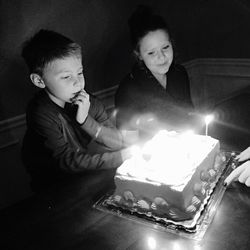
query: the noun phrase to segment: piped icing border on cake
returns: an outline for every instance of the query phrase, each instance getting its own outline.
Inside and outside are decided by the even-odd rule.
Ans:
[[[208,186],[208,182],[202,181],[203,185],[208,187],[205,191],[205,197],[202,202],[198,197],[194,196],[186,214],[181,211],[177,208],[173,209],[165,200],[160,197],[156,197],[154,201],[150,203],[144,200],[136,200],[133,196],[132,192],[128,190],[124,197],[116,195],[112,195],[105,201],[108,206],[117,208],[122,210],[126,213],[136,214],[143,217],[153,219],[154,221],[166,224],[170,224],[180,228],[182,227],[191,232],[193,231],[204,209],[208,203],[215,188],[217,183],[221,177],[228,163],[229,159],[226,159],[224,153],[220,154],[221,159],[220,166],[216,162],[214,168],[219,171],[215,174],[214,172],[210,174],[214,177],[212,184],[211,182]],[[164,215],[160,215],[157,213],[157,209],[164,210]],[[187,216],[188,213],[193,215],[193,219],[186,219],[190,216]]]

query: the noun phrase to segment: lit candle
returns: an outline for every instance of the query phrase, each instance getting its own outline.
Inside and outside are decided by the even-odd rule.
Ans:
[[[206,117],[205,115],[205,119],[204,117],[206,127],[205,130],[205,134],[207,137],[208,133],[208,126],[210,122],[214,119],[213,115],[207,115]]]

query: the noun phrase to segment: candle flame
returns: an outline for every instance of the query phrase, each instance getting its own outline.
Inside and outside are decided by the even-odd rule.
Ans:
[[[204,119],[207,126],[209,123],[211,123],[211,122],[214,118],[214,117],[211,113],[210,115],[206,115]]]

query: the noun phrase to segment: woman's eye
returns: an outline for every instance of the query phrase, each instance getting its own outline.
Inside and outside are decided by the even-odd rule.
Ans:
[[[80,76],[84,75],[83,74],[83,71],[82,71],[77,74]]]
[[[165,50],[166,50],[170,47],[169,46],[169,45],[166,46],[162,48]]]
[[[69,76],[63,76],[62,79],[69,79],[71,77]]]
[[[148,55],[154,55],[154,52],[148,52]]]

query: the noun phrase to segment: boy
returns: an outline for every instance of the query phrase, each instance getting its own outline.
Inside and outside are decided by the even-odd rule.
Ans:
[[[124,148],[125,140],[124,136],[115,128],[109,120],[103,105],[94,97],[88,95],[84,89],[85,83],[82,64],[81,47],[68,38],[53,31],[45,30],[41,30],[24,44],[22,55],[30,71],[30,78],[33,84],[41,89],[30,102],[26,110],[27,130],[23,142],[22,155],[23,161],[32,178],[33,189],[39,189],[46,185],[52,184],[61,179],[67,178],[68,174],[80,173],[86,170],[114,168],[118,167],[125,159],[129,157],[129,150]],[[88,147],[93,138],[96,142],[96,153],[90,153]]]

